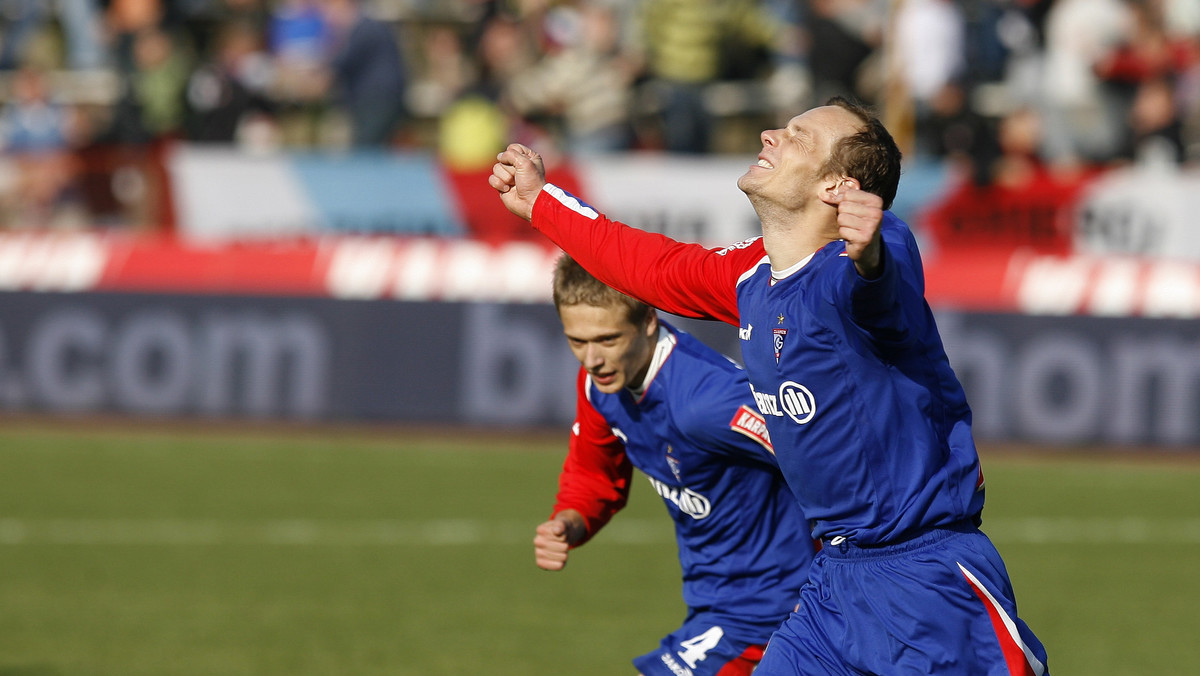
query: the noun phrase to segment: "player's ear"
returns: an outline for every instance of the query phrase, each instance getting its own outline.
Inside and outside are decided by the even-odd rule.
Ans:
[[[845,176],[830,176],[830,177],[821,184],[820,200],[830,204],[835,204],[837,200],[837,196],[851,189],[860,189],[860,184],[856,179]]]
[[[657,331],[659,323],[657,313],[652,307],[647,314],[645,325],[645,335],[652,338]]]

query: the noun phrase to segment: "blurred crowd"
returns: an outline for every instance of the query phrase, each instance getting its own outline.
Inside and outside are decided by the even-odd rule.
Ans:
[[[698,154],[756,152],[759,132],[835,95],[849,95],[876,106],[912,161],[953,162],[981,185],[1026,181],[1043,173],[1136,162],[1184,165],[1200,163],[1200,3],[1195,0],[0,0],[0,222],[9,227],[138,225],[161,228],[171,217],[164,155],[175,141],[222,144],[258,154],[280,149],[421,149],[436,152],[451,168],[485,168],[503,144],[513,139],[534,145],[548,157],[631,150]]]

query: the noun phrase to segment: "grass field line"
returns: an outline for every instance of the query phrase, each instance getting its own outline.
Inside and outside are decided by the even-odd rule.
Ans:
[[[343,520],[287,519],[252,521],[203,519],[73,518],[7,518],[0,518],[0,545],[50,544],[55,545],[193,545],[362,546],[458,546],[484,544],[519,545],[531,543],[536,524],[507,520],[444,518],[401,520]],[[1114,518],[1035,517],[987,519],[983,529],[998,543],[1039,544],[1200,544],[1200,517],[1181,517],[1163,521],[1134,517]],[[645,518],[615,519],[598,538],[610,544],[638,545],[670,542],[669,526],[664,522]]]

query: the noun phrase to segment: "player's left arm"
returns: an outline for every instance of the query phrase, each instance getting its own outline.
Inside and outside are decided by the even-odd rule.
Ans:
[[[884,259],[882,253],[882,245],[881,227],[884,219],[883,198],[855,187],[834,194],[828,203],[837,207],[837,220],[839,235],[845,242],[847,256],[852,260],[859,275],[868,280],[878,279],[883,271]]]
[[[837,195],[839,233],[845,242],[846,255],[854,264],[836,279],[833,293],[836,306],[848,309],[850,320],[883,344],[902,347],[922,334],[927,317],[924,308],[924,283],[923,268],[915,240],[906,225],[892,213],[882,209],[882,199],[865,191],[853,189]]]

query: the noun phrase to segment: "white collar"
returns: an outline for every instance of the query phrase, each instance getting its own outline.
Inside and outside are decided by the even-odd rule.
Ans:
[[[675,335],[660,325],[658,329],[658,336],[654,353],[646,374],[639,388],[627,388],[635,399],[640,401],[652,381],[672,351],[677,341]]]
[[[773,266],[771,269],[771,278],[775,281],[780,281],[787,278],[801,269],[813,259],[815,251],[798,262],[786,269],[781,271],[775,270]]]

